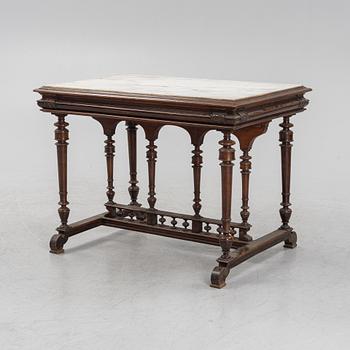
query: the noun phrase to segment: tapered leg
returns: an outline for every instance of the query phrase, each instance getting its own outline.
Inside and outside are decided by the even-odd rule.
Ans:
[[[234,132],[234,133],[239,140],[240,148],[242,152],[241,160],[240,164],[242,183],[242,204],[240,213],[242,221],[243,227],[239,229],[239,239],[245,241],[251,241],[252,237],[248,233],[251,226],[248,221],[250,215],[249,208],[249,183],[252,164],[251,163],[251,157],[249,153],[251,149],[256,138],[266,132],[268,127],[269,122],[240,129]]]
[[[251,241],[252,237],[247,233],[251,227],[248,223],[248,219],[250,215],[249,208],[249,180],[251,169],[251,160],[250,162],[251,157],[248,150],[243,150],[243,154],[241,157],[240,167],[241,171],[242,185],[242,203],[240,215],[241,215],[242,221],[245,227],[239,230],[239,239],[246,241]]]
[[[115,131],[113,130],[108,131],[110,132],[106,132],[107,139],[105,141],[105,151],[107,171],[107,191],[106,193],[108,200],[105,204],[108,211],[108,217],[116,217],[116,208],[112,206],[115,204],[114,199],[115,194],[114,187],[114,163],[115,147],[113,137]]]
[[[296,247],[297,238],[296,234],[290,226],[289,221],[292,213],[290,199],[290,189],[291,167],[291,153],[293,137],[293,132],[290,128],[294,125],[290,123],[290,117],[284,117],[283,121],[280,125],[282,128],[279,135],[279,138],[281,150],[281,159],[282,181],[282,199],[280,213],[281,218],[282,222],[281,229],[287,229],[291,231],[290,237],[285,241],[284,247],[288,248],[292,248]]]
[[[57,229],[58,233],[53,236],[50,241],[50,252],[57,254],[63,253],[63,245],[67,242],[68,238],[68,233],[69,227],[67,223],[70,210],[68,207],[69,202],[67,200],[67,150],[69,134],[67,127],[69,124],[65,120],[65,115],[61,114],[57,114],[58,120],[55,124],[56,128],[55,132],[55,136],[57,152],[58,175],[59,189],[59,197],[60,197],[58,213],[59,213],[61,224]]]
[[[150,209],[154,209],[156,201],[155,184],[155,169],[157,154],[155,142],[154,140],[149,140],[149,145],[147,146],[148,150],[146,154],[148,165],[149,190],[148,195],[147,201],[148,201]],[[147,223],[153,225],[157,224],[157,217],[155,214],[149,213],[147,215]]]
[[[200,144],[196,144],[194,147],[192,159],[193,176],[194,184],[194,190],[193,209],[196,217],[200,217],[200,212],[202,205],[201,206],[200,189],[201,171],[203,159],[201,155],[203,151],[200,148]],[[202,222],[194,220],[192,222],[192,232],[202,232]]]
[[[192,160],[193,176],[194,180],[194,190],[193,209],[195,213],[196,216],[199,216],[200,211],[202,206],[201,207],[200,201],[201,203],[200,192],[200,185],[201,171],[203,159],[201,155],[203,151],[201,150],[200,149],[200,145],[195,145],[194,150],[191,152],[193,153]]]
[[[222,203],[222,228],[220,234],[220,243],[223,253],[222,258],[228,257],[230,249],[232,245],[232,240],[234,232],[230,225],[231,221],[231,210],[232,188],[233,162],[235,153],[232,147],[235,142],[230,139],[230,132],[225,130],[224,135],[224,139],[220,143],[222,146],[219,151],[219,160],[221,160],[220,167],[221,165],[221,181]]]
[[[143,127],[145,131],[146,138],[149,142],[147,146],[146,158],[147,156],[148,169],[149,189],[147,201],[150,209],[154,209],[156,201],[155,182],[155,170],[156,166],[157,154],[155,142],[157,140],[159,131],[162,126],[154,125],[144,125]],[[147,215],[146,219],[148,224],[153,225],[157,224],[157,215],[150,212]]]
[[[232,246],[232,242],[235,232],[230,225],[231,221],[231,210],[232,188],[233,163],[234,157],[234,150],[232,147],[234,141],[230,139],[231,133],[230,131],[223,131],[224,136],[223,140],[218,143],[222,146],[219,151],[219,157],[221,169],[221,181],[222,203],[222,227],[219,234],[221,249],[222,247],[222,255],[219,259],[219,266],[215,267],[211,276],[211,287],[221,288],[225,286],[225,280],[230,270],[221,265],[220,262],[225,260],[229,260],[230,250]]]
[[[106,193],[108,201],[104,204],[108,212],[105,216],[112,217],[116,217],[116,211],[114,199],[115,194],[114,179],[114,168],[115,142],[113,138],[117,126],[120,121],[118,120],[101,117],[94,117],[101,125],[103,129],[104,135],[106,136],[105,145],[105,151],[107,174],[107,191]]]
[[[148,150],[146,154],[148,165],[149,188],[148,196],[147,200],[151,209],[155,208],[156,199],[155,194],[156,196],[155,187],[155,170],[157,155],[157,150],[156,152],[157,147],[155,144],[155,140],[149,140],[149,142],[148,147],[147,145]]]
[[[193,204],[194,217],[192,221],[192,225],[191,229],[193,233],[198,233],[202,232],[203,228],[203,222],[200,220],[201,218],[200,212],[202,207],[201,202],[200,194],[201,184],[201,171],[203,160],[201,146],[203,144],[204,138],[206,134],[210,129],[206,127],[199,127],[185,127],[189,134],[191,139],[191,143],[193,146],[192,154],[193,182],[194,193]]]
[[[129,183],[130,185],[128,189],[131,198],[130,205],[136,206],[140,206],[141,204],[137,202],[137,199],[139,191],[137,176],[137,128],[135,124],[136,123],[128,122],[127,123],[128,144],[129,158],[130,180]]]

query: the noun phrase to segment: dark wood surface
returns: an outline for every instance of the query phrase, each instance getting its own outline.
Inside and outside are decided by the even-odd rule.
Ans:
[[[42,95],[42,99],[38,102],[40,107],[47,110],[64,110],[72,114],[90,115],[94,113],[127,117],[157,119],[171,121],[179,126],[179,122],[236,126],[257,120],[278,118],[283,113],[294,114],[304,109],[307,103],[303,96],[310,89],[300,85],[287,86],[273,85],[267,89],[262,90],[254,83],[246,83],[240,92],[236,86],[240,86],[242,82],[231,82],[235,92],[231,93],[229,81],[192,80],[178,78],[186,87],[180,88],[177,96],[148,93],[135,93],[133,88],[125,91],[114,91],[96,90],[92,80],[90,89],[85,88],[90,85],[79,83],[45,86],[35,90]],[[170,81],[177,83],[178,79],[174,78],[165,78],[165,83],[160,80],[159,91],[165,90],[163,85]],[[216,84],[221,87],[220,94],[216,92],[215,88]],[[188,92],[192,92],[190,96],[182,96]],[[114,81],[106,79],[107,83]],[[228,99],[232,94],[234,99]]]
[[[302,86],[298,86],[261,95],[230,100],[189,96],[169,96],[88,90],[63,87],[47,86],[34,90],[42,94],[38,104],[43,111],[52,113],[57,118],[55,136],[57,149],[59,192],[59,209],[60,225],[50,241],[50,252],[58,254],[63,253],[63,248],[69,237],[101,225],[121,228],[180,239],[221,246],[222,252],[211,275],[211,287],[222,288],[231,268],[260,252],[282,242],[286,248],[295,248],[297,237],[295,232],[289,224],[292,212],[290,208],[291,154],[293,135],[290,119],[293,115],[304,110],[309,101],[303,96],[309,89]],[[100,123],[106,136],[105,149],[107,176],[107,201],[105,205],[107,212],[73,223],[68,223],[69,212],[67,194],[67,170],[68,124],[65,119],[68,114],[92,117]],[[274,118],[282,118],[281,129],[279,136],[281,151],[282,198],[280,213],[282,224],[278,229],[257,239],[250,236],[249,186],[252,164],[250,152],[255,139],[266,132],[269,124]],[[164,211],[156,208],[156,173],[157,147],[156,143],[160,129],[166,125],[175,125],[187,130],[193,147],[192,153],[193,183],[193,214],[187,214]],[[214,219],[201,216],[201,172],[203,157],[201,147],[209,130],[218,130],[222,136],[218,153],[221,171],[221,185],[222,215],[221,219]],[[122,121],[126,122],[128,139],[130,204],[118,204],[113,200],[118,189],[113,181],[114,167],[115,143],[114,139],[116,127]],[[148,142],[146,153],[148,168],[148,208],[142,206],[138,201],[139,190],[137,176],[137,126],[143,128]],[[231,207],[237,203],[237,198],[232,202],[232,184],[235,153],[233,135],[236,139],[238,147],[241,152],[240,159],[241,181],[241,222],[237,223],[231,221]]]

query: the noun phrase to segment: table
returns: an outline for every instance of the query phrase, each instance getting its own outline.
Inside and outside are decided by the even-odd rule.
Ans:
[[[299,85],[262,83],[139,75],[117,75],[104,79],[85,80],[69,83],[48,85],[34,90],[42,96],[38,103],[43,112],[48,112],[57,117],[55,135],[57,150],[59,193],[59,209],[60,225],[50,241],[50,253],[61,254],[68,238],[95,227],[102,225],[220,246],[221,253],[211,274],[211,287],[224,288],[226,278],[232,268],[253,256],[281,242],[288,248],[294,248],[297,243],[297,235],[289,223],[292,212],[290,205],[291,155],[293,135],[290,117],[304,110],[309,101],[303,95],[312,89]],[[68,225],[69,211],[67,197],[67,156],[68,124],[65,119],[68,114],[91,117],[101,124],[105,137],[105,152],[107,172],[106,212]],[[277,118],[282,118],[279,135],[281,152],[282,202],[279,211],[282,223],[277,229],[256,239],[250,235],[249,213],[249,180],[252,166],[250,152],[255,139],[266,132],[270,122]],[[155,180],[157,153],[156,141],[160,130],[164,125],[174,125],[187,130],[193,147],[192,158],[194,197],[192,214],[170,212],[156,208]],[[201,170],[203,161],[201,149],[206,133],[211,130],[217,130],[222,134],[218,154],[221,170],[221,181],[222,215],[221,220],[201,216]],[[130,204],[116,204],[113,177],[115,147],[113,138],[117,124],[126,121],[127,128],[130,175],[129,188]],[[137,161],[136,157],[137,141],[137,126],[143,127],[148,142],[146,155],[148,166],[148,206],[142,206],[138,201]],[[235,158],[233,135],[237,140],[241,151],[240,162],[242,199],[239,223],[231,220],[231,209],[233,162]]]

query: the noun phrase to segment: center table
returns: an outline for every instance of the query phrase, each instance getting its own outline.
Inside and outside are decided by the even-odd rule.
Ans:
[[[308,101],[303,95],[311,89],[298,85],[198,79],[140,75],[116,75],[105,79],[84,80],[68,83],[47,85],[34,90],[42,96],[38,103],[43,112],[48,112],[57,117],[55,136],[57,149],[59,192],[60,199],[58,211],[61,223],[50,241],[50,252],[57,254],[63,253],[63,248],[69,237],[101,225],[109,226],[220,246],[221,254],[211,274],[211,287],[223,288],[230,269],[257,254],[281,242],[288,248],[296,247],[297,235],[289,223],[292,212],[290,198],[291,152],[293,138],[290,117],[305,110]],[[67,197],[67,156],[68,124],[65,119],[68,114],[91,117],[101,124],[105,137],[105,152],[107,167],[107,193],[106,212],[68,225],[69,211]],[[256,138],[266,132],[270,122],[277,118],[282,118],[279,135],[281,151],[282,201],[279,211],[282,223],[277,229],[254,240],[249,233],[251,226],[248,221],[250,215],[248,201],[251,160],[250,151]],[[174,125],[187,130],[193,147],[192,158],[194,197],[192,214],[170,212],[156,208],[155,178],[157,154],[156,142],[160,129],[166,125]],[[222,134],[218,154],[221,170],[221,181],[222,219],[203,217],[200,213],[202,207],[200,198],[202,158],[202,146],[206,133],[211,130],[216,130]],[[113,138],[117,124],[124,120],[127,126],[129,163],[130,171],[129,204],[119,204],[114,201],[113,165],[115,150]],[[143,127],[148,142],[146,154],[148,165],[148,206],[142,206],[138,201],[137,161],[136,157],[137,141],[137,126]],[[235,157],[233,134],[237,140],[241,151],[240,164],[242,185],[241,222],[232,222],[231,215],[233,161]]]

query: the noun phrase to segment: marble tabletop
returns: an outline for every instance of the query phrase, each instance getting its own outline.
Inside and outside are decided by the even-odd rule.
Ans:
[[[45,85],[43,88],[60,91],[78,91],[91,92],[95,94],[101,93],[118,94],[134,94],[160,96],[167,96],[193,98],[199,98],[234,101],[283,91],[292,90],[303,86],[295,84],[285,84],[265,83],[242,81],[198,79],[161,76],[127,74],[129,75],[114,75],[107,78],[84,80],[66,83]]]

